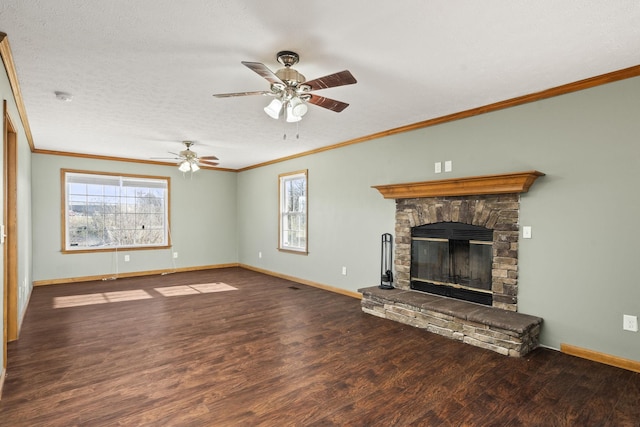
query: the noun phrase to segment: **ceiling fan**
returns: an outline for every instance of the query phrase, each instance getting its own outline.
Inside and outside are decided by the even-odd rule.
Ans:
[[[299,55],[291,51],[279,51],[277,55],[277,61],[285,66],[274,73],[262,63],[242,61],[241,63],[265,79],[270,83],[270,91],[260,91],[216,94],[212,95],[219,98],[254,95],[261,95],[275,97],[264,110],[271,118],[278,119],[284,113],[287,122],[299,122],[308,109],[307,102],[336,112],[342,112],[349,104],[311,93],[317,90],[358,83],[352,74],[347,70],[311,80],[306,82],[306,78],[291,66],[299,62]]]
[[[218,164],[217,160],[219,160],[217,157],[212,155],[208,156],[198,156],[198,154],[189,148],[195,144],[193,141],[182,141],[186,148],[178,153],[168,152],[176,157],[170,158],[151,158],[156,159],[177,160],[180,172],[194,172],[200,169],[200,166],[217,166]]]

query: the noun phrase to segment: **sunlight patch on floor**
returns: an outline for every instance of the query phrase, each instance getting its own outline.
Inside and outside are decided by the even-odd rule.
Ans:
[[[175,296],[196,294],[201,293],[186,284],[181,286],[175,286],[158,288],[154,288],[155,291],[166,297]]]
[[[77,295],[59,297],[55,297],[53,303],[53,308],[63,308],[99,304],[108,303],[108,301],[102,292],[97,294]]]
[[[221,282],[212,283],[192,285],[190,286],[202,293],[222,292],[224,291],[237,290],[237,288]]]
[[[220,282],[215,283],[188,285],[176,286],[157,288],[153,289],[164,296],[189,295],[191,294],[220,292],[238,289],[234,287]]]
[[[129,301],[154,298],[147,291],[140,289],[139,290],[119,291],[101,293],[55,297],[53,301],[53,309],[65,308],[108,303]],[[219,282],[215,283],[211,283],[190,285],[182,285],[166,287],[154,288],[156,292],[165,297],[191,295],[203,293],[210,293],[237,290],[235,287]]]

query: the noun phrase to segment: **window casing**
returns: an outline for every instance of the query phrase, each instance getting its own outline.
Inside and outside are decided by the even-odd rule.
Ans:
[[[307,211],[308,204],[307,195],[307,170],[283,174],[279,175],[279,244],[278,249],[280,250],[306,254],[308,250],[307,230],[308,232]]]
[[[169,200],[170,178],[135,175],[114,174],[68,170],[61,170],[63,188],[63,217],[62,221],[63,233],[62,252],[80,252],[125,249],[141,249],[166,248],[170,246],[169,225]]]

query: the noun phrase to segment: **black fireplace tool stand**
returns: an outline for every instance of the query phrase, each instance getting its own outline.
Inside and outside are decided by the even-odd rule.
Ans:
[[[393,283],[392,262],[392,235],[388,233],[384,233],[381,237],[381,282],[378,288],[385,289],[394,289]]]

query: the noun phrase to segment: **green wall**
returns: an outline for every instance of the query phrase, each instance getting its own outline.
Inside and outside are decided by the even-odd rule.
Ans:
[[[371,141],[242,172],[238,176],[239,262],[260,268],[352,291],[361,287],[379,285],[380,235],[386,232],[394,234],[394,200],[386,200],[370,186],[375,185],[521,171],[536,169],[545,173],[521,199],[520,224],[532,226],[533,239],[520,240],[519,311],[543,317],[542,345],[554,348],[566,343],[640,361],[640,334],[622,330],[622,314],[640,315],[640,289],[637,257],[640,232],[636,222],[640,214],[640,78],[634,78],[529,104]],[[277,251],[277,174],[307,168],[309,172],[309,254],[305,256]],[[434,174],[434,161],[453,161],[453,172]],[[349,126],[337,116],[335,126]],[[347,267],[347,276],[340,274],[343,266]],[[303,132],[300,138],[314,138]]]
[[[40,154],[33,154],[33,231],[34,235],[33,266],[34,280],[47,280],[161,270],[170,270],[177,268],[205,266],[237,262],[236,173],[206,170],[184,175],[173,166],[162,166]],[[62,254],[61,249],[61,195],[60,172],[62,168],[103,172],[160,176],[168,176],[171,180],[171,249],[144,250],[74,254]],[[172,259],[172,252],[178,252],[178,259]],[[124,262],[124,255],[129,255],[130,261]]]

